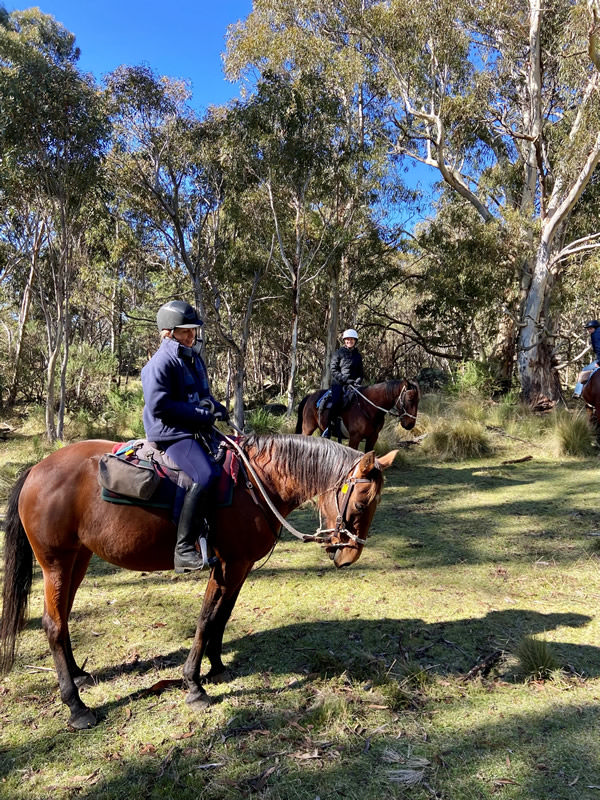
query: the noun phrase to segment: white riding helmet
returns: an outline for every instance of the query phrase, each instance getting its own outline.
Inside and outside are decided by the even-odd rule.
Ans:
[[[353,329],[346,329],[342,335],[342,339],[351,338],[358,340],[358,333]]]

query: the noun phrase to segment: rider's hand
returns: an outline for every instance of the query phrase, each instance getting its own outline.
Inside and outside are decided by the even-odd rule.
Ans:
[[[218,403],[215,406],[214,416],[216,420],[227,422],[229,421],[229,414],[226,408],[222,404]]]
[[[213,425],[215,421],[215,414],[209,410],[205,408],[198,407],[194,410],[197,418],[197,423],[199,428],[204,428],[209,427]]]

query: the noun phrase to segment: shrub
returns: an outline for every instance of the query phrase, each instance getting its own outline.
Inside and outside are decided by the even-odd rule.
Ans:
[[[492,395],[497,388],[491,375],[488,366],[480,362],[471,361],[460,364],[458,368],[447,388],[448,392],[455,395],[475,395],[488,397]]]

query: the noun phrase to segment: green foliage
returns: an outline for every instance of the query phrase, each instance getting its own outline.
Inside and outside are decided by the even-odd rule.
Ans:
[[[103,438],[121,440],[126,440],[132,438],[143,438],[145,434],[142,421],[143,397],[141,386],[122,390],[112,389],[105,395],[98,411],[92,411],[81,408],[71,416],[66,427],[66,434],[69,439],[92,438]]]
[[[495,389],[493,376],[490,371],[489,365],[475,361],[467,361],[459,364],[446,388],[447,393],[458,395],[474,395],[482,398],[491,396]]]

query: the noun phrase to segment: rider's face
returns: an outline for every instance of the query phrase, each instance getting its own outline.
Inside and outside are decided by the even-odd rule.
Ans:
[[[349,337],[350,338],[345,338],[343,341],[345,346],[349,349],[351,349],[355,346],[356,342],[356,339]]]
[[[186,347],[192,347],[196,340],[197,328],[175,328],[173,331],[173,337],[179,342]]]

